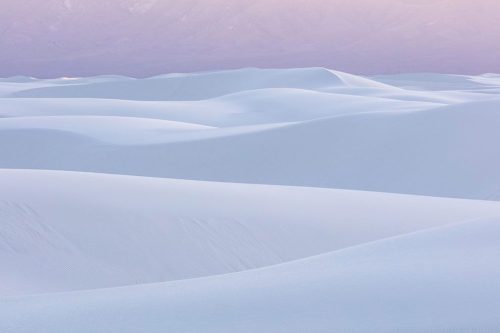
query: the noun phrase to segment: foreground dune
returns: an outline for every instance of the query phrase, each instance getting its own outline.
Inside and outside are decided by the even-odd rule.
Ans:
[[[0,209],[2,216],[0,247],[0,258],[2,262],[0,294],[7,295],[88,289],[189,278],[234,272],[281,263],[432,227],[500,215],[500,203],[492,202],[421,197],[391,194],[297,187],[232,184],[53,171],[17,170],[0,170]]]
[[[0,327],[3,332],[29,332],[52,333],[62,329],[77,332],[296,332],[474,332],[497,332],[500,322],[497,310],[500,306],[498,283],[500,270],[496,263],[500,253],[498,242],[500,235],[499,221],[486,219],[385,240],[268,268],[206,278],[132,287],[6,299],[0,305]]]

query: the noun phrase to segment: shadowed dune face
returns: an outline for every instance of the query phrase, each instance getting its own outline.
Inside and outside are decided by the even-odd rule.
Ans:
[[[144,76],[174,71],[187,71],[250,66],[271,67],[324,66],[357,73],[428,72],[464,72],[475,73],[500,71],[500,64],[495,56],[499,51],[500,30],[495,28],[500,18],[500,2],[493,0],[468,1],[464,0],[362,0],[358,1],[342,0],[262,0],[250,1],[208,0],[107,0],[51,0],[45,1],[5,0],[0,3],[0,76],[23,74],[45,77],[69,75],[90,75],[106,73],[118,73],[136,76]],[[38,13],[35,20],[30,14],[34,12]]]

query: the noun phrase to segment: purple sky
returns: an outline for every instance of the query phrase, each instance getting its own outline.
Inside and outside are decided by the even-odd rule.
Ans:
[[[0,0],[0,76],[25,75],[45,77],[107,74],[123,74],[135,76],[146,76],[168,72],[206,70],[254,66],[261,67],[290,67],[321,66],[361,74],[411,72],[479,73],[500,71],[500,0],[207,0]]]

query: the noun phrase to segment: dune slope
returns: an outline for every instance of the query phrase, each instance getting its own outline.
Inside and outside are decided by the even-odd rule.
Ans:
[[[500,203],[420,197],[377,193],[294,187],[232,184],[53,171],[13,170],[0,170],[0,209],[2,221],[0,228],[0,256],[2,263],[0,293],[6,295],[86,289],[190,278],[238,271],[276,264],[418,230],[478,218],[500,215]]]
[[[63,327],[75,332],[199,332],[387,332],[458,332],[463,331],[496,332],[500,326],[500,318],[497,310],[500,306],[498,283],[500,270],[496,264],[500,251],[497,240],[500,235],[499,219],[486,219],[385,240],[272,267],[213,277],[159,284],[72,293],[13,298],[0,303],[0,328],[6,333],[53,332]]]

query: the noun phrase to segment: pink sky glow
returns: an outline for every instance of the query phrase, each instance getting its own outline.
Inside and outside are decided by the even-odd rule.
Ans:
[[[117,74],[144,76],[170,72],[220,69],[242,67],[294,67],[321,66],[361,74],[415,72],[473,73],[500,72],[500,1],[494,0],[202,0],[1,0],[0,5],[0,76],[27,75],[42,77]]]

